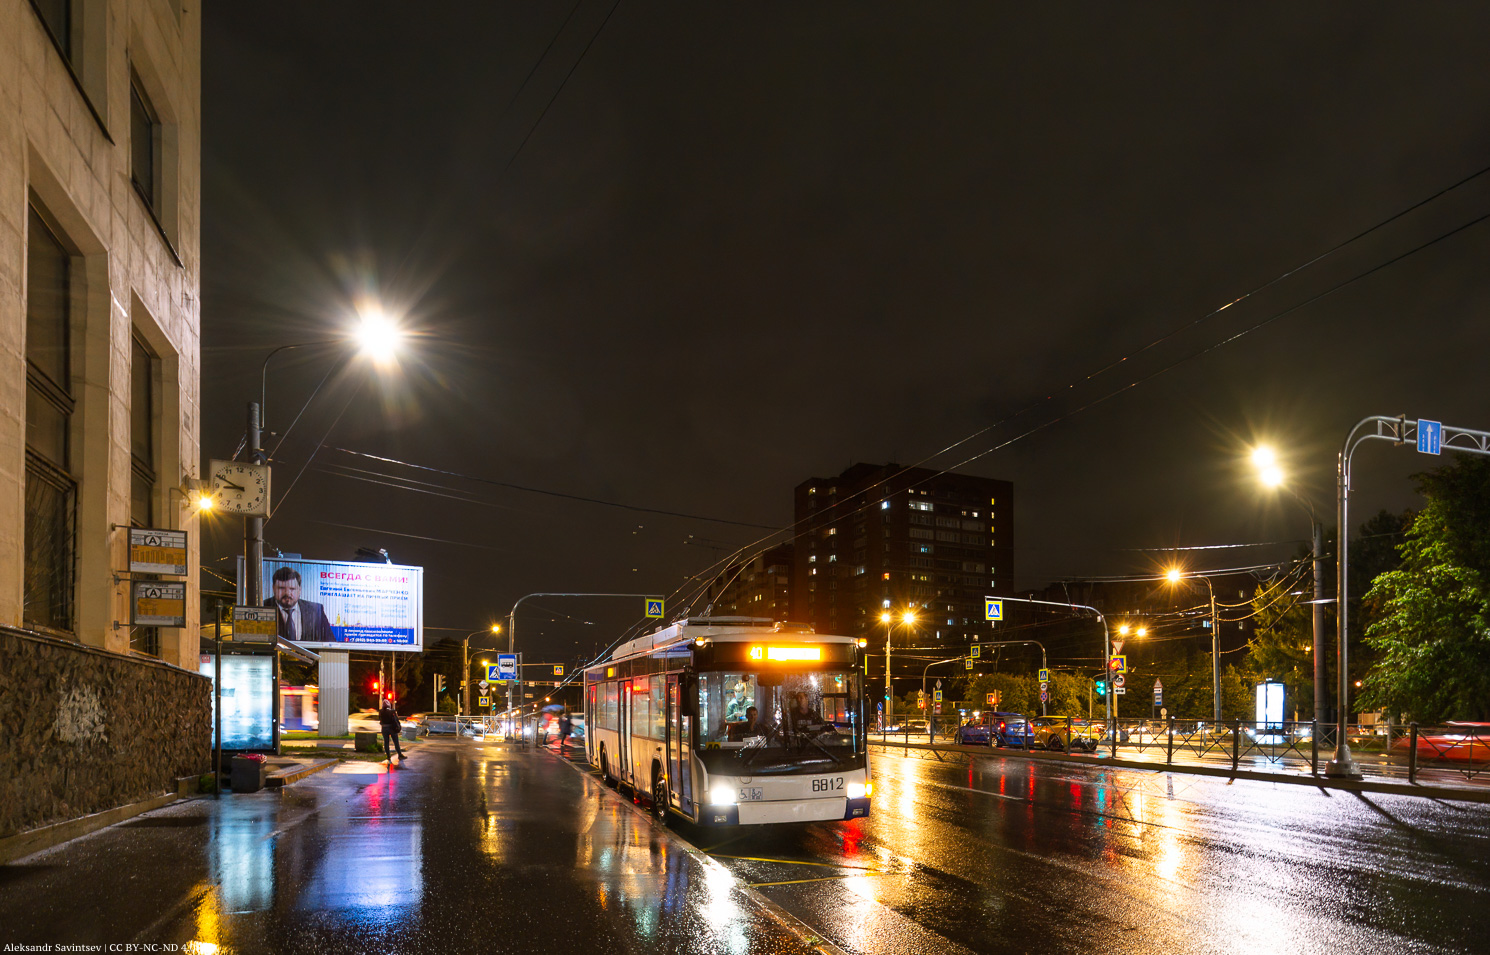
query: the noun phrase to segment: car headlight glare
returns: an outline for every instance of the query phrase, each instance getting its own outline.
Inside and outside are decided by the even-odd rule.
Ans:
[[[709,796],[711,805],[728,805],[736,803],[736,794],[732,788],[721,786],[717,786],[710,790]]]

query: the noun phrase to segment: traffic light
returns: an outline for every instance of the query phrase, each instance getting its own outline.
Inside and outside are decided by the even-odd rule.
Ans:
[[[1097,695],[1105,696],[1107,692],[1107,681],[1100,679],[1095,681],[1095,690]]]

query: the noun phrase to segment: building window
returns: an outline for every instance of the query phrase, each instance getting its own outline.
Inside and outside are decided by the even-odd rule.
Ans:
[[[934,506],[930,501],[916,501],[914,500],[909,502],[909,505],[912,510],[929,512],[933,510]]]
[[[74,31],[75,22],[72,0],[32,0],[32,5],[50,32],[60,52],[70,63],[73,59],[73,51],[76,46]]]
[[[70,438],[71,418],[75,405],[70,386],[70,302],[72,287],[72,257],[33,207],[28,216],[26,325],[27,386],[26,405],[25,557],[23,619],[27,624],[66,631],[73,628],[74,594],[76,481],[71,472]]]
[[[130,134],[131,178],[137,191],[156,218],[161,219],[160,199],[161,195],[161,125],[137,77],[132,72],[130,88]]]
[[[890,502],[887,500],[881,502],[881,510],[886,510],[890,509]]]

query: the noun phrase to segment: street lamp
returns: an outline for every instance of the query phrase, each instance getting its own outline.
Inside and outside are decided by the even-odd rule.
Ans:
[[[1252,452],[1252,459],[1264,486],[1283,489],[1308,512],[1311,524],[1311,541],[1314,582],[1314,597],[1312,605],[1314,716],[1316,731],[1327,723],[1326,703],[1327,691],[1325,633],[1325,573],[1323,547],[1323,528],[1312,501],[1302,496],[1286,484],[1286,475],[1277,462],[1275,453],[1267,446],[1259,446]]]
[[[492,623],[488,628],[475,630],[465,636],[462,640],[463,645],[462,650],[462,712],[469,715],[471,711],[470,703],[469,678],[469,646],[470,638],[478,634],[489,632],[494,635],[499,634],[501,630],[500,624]]]
[[[886,672],[885,721],[893,721],[894,716],[891,671],[891,658],[892,636],[895,618],[891,612],[887,610],[880,614],[880,619],[887,627],[885,655],[886,663]],[[900,615],[900,622],[908,628],[916,622],[917,617],[913,609],[908,608]]]
[[[1219,626],[1214,589],[1209,577],[1202,575],[1189,575],[1205,581],[1209,592],[1212,639],[1213,673],[1213,717],[1216,724],[1221,723],[1221,695],[1219,669]],[[1175,585],[1187,578],[1179,568],[1172,568],[1167,571],[1165,576],[1169,583]]]

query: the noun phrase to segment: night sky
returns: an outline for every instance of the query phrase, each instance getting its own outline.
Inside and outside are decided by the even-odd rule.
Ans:
[[[282,352],[270,366],[266,423],[281,435],[324,375],[332,373],[274,456],[278,510],[265,531],[271,545],[319,559],[351,559],[356,547],[387,547],[396,561],[427,567],[428,642],[483,626],[531,591],[674,593],[725,553],[790,523],[792,486],[860,461],[920,464],[1013,481],[1017,585],[1150,570],[1161,557],[1137,549],[1294,540],[1308,536],[1304,512],[1254,484],[1245,453],[1257,439],[1276,443],[1300,490],[1333,512],[1335,456],[1350,426],[1368,414],[1402,414],[1490,430],[1483,364],[1490,349],[1489,221],[1411,251],[1490,213],[1487,173],[1218,314],[1211,313],[1490,165],[1490,71],[1483,65],[1490,14],[1461,5],[659,4],[564,3],[421,5],[354,3],[211,5],[203,12],[203,458],[232,455],[269,348],[341,336],[360,302],[378,300],[415,334],[396,374],[381,374],[325,345]],[[560,654],[602,645],[639,615],[639,602],[553,599],[518,624]],[[1357,454],[1353,515],[1416,506],[1410,475],[1435,461],[1376,442]],[[204,561],[229,575],[241,522],[204,520]],[[1283,559],[1298,546],[1191,552],[1197,570]],[[465,476],[417,471],[338,450],[383,456]]]

